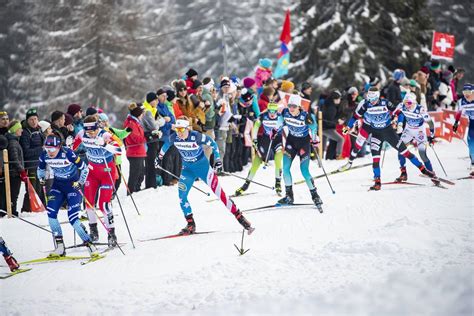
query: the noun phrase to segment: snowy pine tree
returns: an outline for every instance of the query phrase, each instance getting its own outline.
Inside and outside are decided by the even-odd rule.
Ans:
[[[300,26],[295,43],[295,50],[292,58],[296,61],[291,69],[291,74],[297,81],[310,80],[321,88],[336,87],[342,88],[357,82],[361,83],[369,75],[375,75],[383,78],[395,68],[403,68],[409,73],[415,71],[428,57],[431,33],[431,20],[427,13],[425,0],[415,0],[402,2],[362,0],[351,2],[336,1],[338,2],[312,1],[302,0],[297,10],[299,15],[298,25]]]

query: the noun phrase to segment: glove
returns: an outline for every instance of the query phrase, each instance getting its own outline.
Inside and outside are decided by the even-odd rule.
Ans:
[[[79,190],[81,188],[81,184],[78,182],[76,181],[72,183],[72,187],[77,190]]]
[[[402,134],[403,130],[403,123],[399,123],[397,124],[396,133],[398,134]]]
[[[128,127],[124,130],[126,130],[126,132],[130,133],[134,130],[130,127]]]
[[[81,171],[80,176],[78,181],[80,185],[84,185],[84,183],[85,183],[89,172],[89,168],[86,167]]]
[[[28,176],[26,170],[22,170],[20,173],[20,177],[21,181],[24,181],[22,182],[26,183],[28,179]]]
[[[319,145],[320,141],[318,136],[315,136],[315,138],[310,140],[312,147],[317,147]]]
[[[162,134],[162,132],[158,130],[154,130],[150,133],[154,136],[158,136],[156,137],[161,138]]]
[[[253,139],[253,144],[255,148],[258,148],[258,140],[257,139]]]
[[[158,125],[158,127],[162,127],[163,126],[166,124],[166,120],[162,117],[161,117],[156,120],[156,121]]]
[[[38,179],[41,186],[43,186],[47,183],[46,182],[45,178],[40,178]]]
[[[428,142],[430,145],[434,144],[434,140],[435,138],[434,134],[431,135],[427,137]]]
[[[456,134],[458,127],[458,121],[456,121],[453,125],[453,129],[452,127],[453,132],[455,132]]]
[[[95,144],[98,146],[105,146],[105,140],[101,137],[99,137],[95,139]]]
[[[216,160],[214,164],[214,170],[219,173],[223,171],[223,165],[220,159],[216,159]]]
[[[273,140],[275,140],[278,135],[278,129],[274,128],[273,128],[271,132],[271,134],[270,138]]]
[[[68,136],[65,141],[65,143],[67,147],[71,147],[74,141],[74,137],[70,136]]]
[[[349,133],[350,129],[348,126],[344,126],[342,130],[342,134],[345,135],[347,135]]]

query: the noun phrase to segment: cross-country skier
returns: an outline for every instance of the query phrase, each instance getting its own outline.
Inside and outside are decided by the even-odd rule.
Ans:
[[[469,149],[469,153],[471,161],[471,169],[470,176],[474,176],[474,158],[474,84],[466,83],[463,87],[463,96],[458,102],[458,111],[455,117],[455,122],[453,126],[453,131],[457,132],[459,121],[462,114],[466,115],[469,119],[469,127],[467,140]]]
[[[188,200],[188,194],[194,183],[196,178],[203,180],[221,200],[236,218],[241,225],[251,234],[254,229],[251,224],[242,214],[237,208],[233,201],[227,198],[218,181],[217,172],[222,170],[222,164],[217,144],[208,136],[195,131],[190,130],[189,121],[187,117],[180,117],[174,126],[176,133],[171,135],[170,140],[171,144],[177,148],[183,160],[182,170],[178,185],[180,204],[188,225],[181,230],[180,234],[187,235],[195,233],[196,227],[193,217],[192,210]],[[209,161],[204,154],[203,145],[210,146],[213,150],[215,162],[214,165],[215,171],[210,167]]]
[[[303,176],[310,191],[312,199],[315,205],[320,208],[323,203],[314,185],[314,182],[309,171],[309,167],[311,150],[311,146],[315,147],[320,142],[316,133],[316,122],[314,117],[309,113],[301,109],[301,97],[298,95],[290,95],[288,102],[288,107],[284,109],[281,114],[283,119],[284,126],[286,126],[288,131],[286,138],[285,151],[283,157],[283,176],[285,184],[286,196],[278,201],[280,204],[293,204],[294,200],[292,186],[291,166],[294,159],[297,155],[300,157],[300,169]]]
[[[0,237],[0,254],[1,252],[11,272],[15,271],[15,270],[19,269],[20,266],[19,265],[15,258],[12,256],[12,252],[10,251],[6,245],[6,244],[2,237]]]
[[[82,202],[82,197],[80,191],[80,186],[84,184],[88,174],[88,170],[87,166],[71,149],[61,145],[61,138],[55,134],[51,134],[46,138],[43,151],[39,158],[39,164],[37,170],[38,177],[41,184],[44,185],[46,180],[46,167],[48,166],[53,170],[54,176],[54,181],[48,194],[47,203],[47,207],[49,224],[54,236],[56,247],[54,251],[51,255],[62,256],[66,254],[61,226],[57,218],[58,211],[66,199],[68,206],[68,214],[69,222],[88,248],[91,256],[97,255],[97,250],[78,218]]]
[[[84,121],[84,129],[77,134],[74,142],[73,149],[77,149],[81,143],[85,146],[88,163],[89,173],[84,186],[84,195],[88,202],[86,209],[89,218],[90,234],[93,241],[97,241],[99,237],[97,226],[97,219],[95,211],[90,207],[94,205],[96,194],[99,193],[98,203],[100,209],[104,215],[105,226],[108,228],[108,241],[109,247],[115,247],[117,244],[117,238],[115,234],[114,218],[111,204],[111,200],[114,189],[114,184],[117,177],[117,171],[113,156],[121,154],[121,149],[117,143],[113,140],[112,135],[99,127],[96,116],[87,116]]]
[[[409,159],[421,172],[431,178],[435,178],[435,174],[426,169],[423,165],[407,148],[404,143],[400,141],[396,133],[391,124],[393,112],[396,107],[386,99],[380,99],[380,91],[375,87],[370,87],[365,100],[361,101],[355,111],[353,116],[349,121],[347,125],[344,129],[345,133],[352,128],[356,120],[363,118],[363,123],[358,136],[357,144],[362,144],[371,133],[371,150],[373,162],[374,185],[369,188],[372,190],[381,190],[381,179],[380,181],[381,172],[379,163],[380,161],[380,154],[383,142],[386,141],[402,155]],[[349,160],[344,169],[346,170],[350,168],[361,146],[352,150]],[[440,182],[434,180],[435,184]]]
[[[252,130],[253,139],[254,145],[255,143],[256,154],[252,162],[252,165],[245,182],[235,193],[236,196],[240,195],[247,190],[251,182],[263,161],[265,164],[269,155],[272,151],[274,153],[275,169],[275,190],[279,196],[281,193],[281,181],[282,151],[282,132],[283,120],[281,115],[278,111],[278,104],[274,103],[269,103],[267,106],[267,110],[261,113],[258,119],[255,123]],[[260,130],[262,130],[260,135],[259,136]]]
[[[398,115],[397,124],[397,134],[401,134],[400,140],[406,145],[412,142],[417,146],[420,156],[425,166],[429,171],[434,172],[431,163],[426,154],[427,143],[432,144],[434,137],[434,124],[430,116],[421,105],[416,103],[416,95],[410,92],[405,95],[402,103],[400,103],[393,114]],[[401,175],[395,180],[399,182],[407,181],[406,162],[406,158],[399,153],[398,157],[400,164]],[[428,123],[430,130],[430,136],[426,135],[425,123]]]

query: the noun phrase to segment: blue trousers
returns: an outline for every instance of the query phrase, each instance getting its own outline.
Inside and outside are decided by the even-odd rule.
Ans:
[[[467,139],[469,149],[469,153],[471,161],[471,165],[474,165],[474,120],[470,120],[469,125],[469,127]]]
[[[62,230],[58,220],[57,219],[57,215],[60,208],[66,199],[68,206],[68,217],[70,223],[83,241],[86,242],[90,242],[90,238],[83,228],[78,218],[82,203],[82,197],[79,191],[72,186],[72,182],[64,182],[54,181],[53,185],[48,193],[48,199],[47,208],[49,224],[54,236],[62,236]]]

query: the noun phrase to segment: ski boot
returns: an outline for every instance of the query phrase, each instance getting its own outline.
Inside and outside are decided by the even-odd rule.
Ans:
[[[275,190],[278,196],[281,196],[282,195],[281,180],[280,178],[276,178],[275,183]]]
[[[196,230],[196,226],[193,218],[193,214],[190,214],[185,217],[187,222],[187,225],[180,231],[179,235],[187,235],[194,234]]]
[[[244,184],[239,188],[235,191],[235,196],[239,196],[243,194],[248,188],[250,184],[250,181],[246,180]]]
[[[99,256],[99,253],[96,246],[91,242],[86,242],[85,245],[89,251],[90,257],[95,257]]]
[[[426,167],[422,166],[418,168],[424,176],[425,175],[429,177],[433,183],[435,185],[439,185],[440,183],[439,179],[436,176],[434,172],[428,170]]]
[[[63,237],[61,236],[56,236],[55,239],[56,247],[54,251],[50,253],[48,257],[58,257],[65,256],[66,254],[65,246],[64,244]]]
[[[19,269],[20,266],[19,265],[15,258],[10,254],[11,255],[4,255],[4,258],[9,267],[11,272],[15,271],[15,270]]]
[[[251,223],[244,217],[240,211],[239,209],[234,215],[238,221],[248,233],[248,235],[249,235],[256,229],[251,227]]]
[[[352,166],[352,162],[350,159],[346,164],[337,169],[339,173],[340,172],[341,172],[349,170]]]
[[[279,200],[278,199],[278,203],[287,205],[289,204],[293,204],[294,202],[294,200],[292,186],[286,186],[286,196]]]
[[[115,234],[115,228],[109,228],[108,237],[108,246],[109,248],[113,248],[117,246],[117,238]]]
[[[375,177],[374,180],[374,185],[369,188],[369,190],[372,190],[377,191],[381,189],[381,181],[380,177]]]
[[[401,167],[400,169],[401,173],[399,177],[395,179],[395,182],[406,182],[407,180],[407,176],[406,167]]]
[[[89,236],[92,242],[95,242],[99,240],[99,236],[97,227],[97,223],[93,223],[95,224],[89,224],[90,232]]]
[[[310,191],[312,199],[315,205],[318,209],[321,214],[323,211],[321,206],[323,203],[320,197],[317,192],[316,188],[312,190],[310,190]]]

